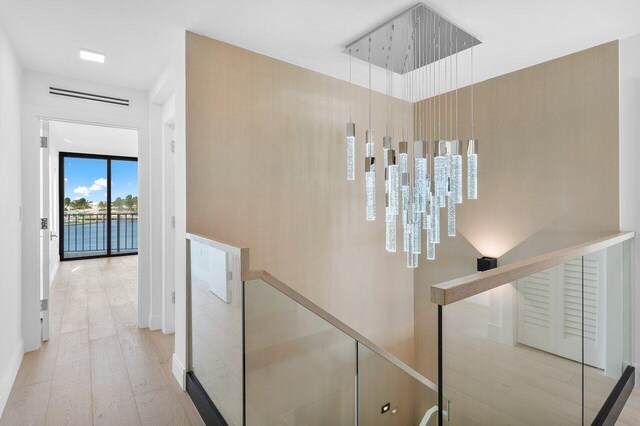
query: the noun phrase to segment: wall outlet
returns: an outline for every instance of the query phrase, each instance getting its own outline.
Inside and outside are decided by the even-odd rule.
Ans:
[[[390,403],[387,403],[381,407],[381,414],[383,414],[387,413],[390,409]]]

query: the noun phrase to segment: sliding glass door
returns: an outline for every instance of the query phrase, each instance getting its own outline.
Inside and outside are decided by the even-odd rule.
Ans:
[[[110,221],[111,227],[111,254],[133,254],[137,253],[138,247],[138,202],[137,179],[137,161],[118,159],[110,159],[111,175],[111,192],[110,211],[111,217]]]
[[[60,195],[59,199],[60,217],[60,259],[65,260],[131,254],[137,254],[138,246],[138,171],[136,158],[70,153],[60,153]]]

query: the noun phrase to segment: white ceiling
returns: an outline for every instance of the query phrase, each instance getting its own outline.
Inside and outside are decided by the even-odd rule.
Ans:
[[[138,153],[138,131],[133,129],[128,129],[84,124],[58,121],[51,121],[49,127],[49,139],[51,143],[51,148],[61,152],[68,152],[92,154],[132,157],[137,157]]]
[[[166,64],[183,31],[189,30],[335,77],[348,79],[348,58],[341,52],[344,45],[399,12],[414,4],[414,0],[96,0],[0,0],[0,19],[26,68],[109,84],[141,89],[149,88]],[[640,0],[534,0],[433,0],[425,3],[469,31],[484,43],[475,50],[475,80],[480,81],[596,45],[640,32]],[[81,61],[78,57],[79,47],[105,53],[107,62],[103,65]],[[354,65],[354,79],[363,85],[365,70]]]

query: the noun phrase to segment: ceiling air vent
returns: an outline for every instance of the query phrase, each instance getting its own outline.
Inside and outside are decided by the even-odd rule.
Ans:
[[[95,94],[90,93],[58,88],[54,87],[50,87],[48,92],[52,95],[60,96],[79,99],[115,105],[126,106],[126,107],[130,106],[130,101],[127,99],[112,97]]]

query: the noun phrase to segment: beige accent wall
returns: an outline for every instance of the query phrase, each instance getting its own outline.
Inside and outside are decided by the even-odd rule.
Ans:
[[[479,140],[479,200],[466,201],[466,168],[465,173],[465,203],[457,208],[457,238],[446,238],[446,209],[441,210],[443,241],[437,246],[436,261],[421,263],[415,274],[415,326],[416,364],[432,381],[437,379],[437,306],[430,303],[430,285],[475,272],[475,257],[482,255],[498,257],[500,265],[611,234],[619,231],[618,182],[618,42],[612,42],[476,84],[474,90],[475,120],[475,138]],[[470,88],[458,91],[460,124],[459,131],[460,139],[470,139]],[[417,114],[424,114],[428,100],[416,106]]]
[[[384,245],[384,185],[380,176],[377,189],[378,221],[365,222],[364,135],[368,120],[368,90],[327,76],[189,32],[186,39],[187,158],[187,232],[196,233],[251,249],[251,269],[264,269],[349,325],[411,365],[413,360],[413,272],[405,267],[405,253],[387,254]],[[357,173],[355,182],[346,181],[345,127],[351,109],[357,132],[356,159]],[[385,129],[386,96],[373,92],[373,120],[376,139],[376,156],[382,162],[382,139]],[[401,134],[402,122],[411,127],[411,104],[395,101],[396,134]]]

